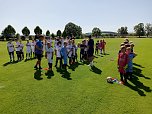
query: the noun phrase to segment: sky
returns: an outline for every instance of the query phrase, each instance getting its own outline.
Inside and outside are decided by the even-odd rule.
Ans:
[[[117,32],[118,28],[122,26],[127,26],[129,32],[133,32],[133,26],[141,22],[144,23],[152,23],[152,0],[0,0],[0,33],[7,25],[11,25],[15,28],[16,32],[21,34],[21,30],[26,26],[30,29],[32,35],[33,33],[34,35],[34,28],[39,25],[41,29],[42,28],[44,34],[48,30],[52,33],[56,33],[57,29],[63,31],[66,24],[70,22],[72,22],[82,27],[82,32],[84,33],[91,32],[94,27],[97,27],[101,29],[101,31],[112,31]]]

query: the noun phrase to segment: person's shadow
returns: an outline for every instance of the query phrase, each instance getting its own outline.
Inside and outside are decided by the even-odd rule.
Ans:
[[[49,70],[44,74],[46,75],[48,79],[51,79],[52,76],[54,76],[54,72]]]
[[[70,74],[67,70],[56,67],[57,72],[58,72],[63,76],[60,76],[68,80],[72,80],[71,75],[70,77],[71,72]]]
[[[73,71],[75,71],[76,68],[80,65],[85,65],[82,63],[77,62],[73,64],[68,67],[70,69]]]
[[[97,74],[101,74],[102,72],[102,70],[101,70],[95,66],[92,66],[90,70],[91,71]]]
[[[10,65],[10,64],[14,64],[18,63],[18,61],[14,61],[12,62],[7,62],[3,64],[4,67]]]
[[[42,80],[43,78],[40,76],[42,75],[41,72],[43,71],[39,70],[36,70],[34,74],[34,79],[38,80]]]
[[[151,92],[152,90],[151,91],[150,87],[146,86],[141,82],[139,81],[139,77],[142,77],[146,79],[151,80],[151,78],[147,77],[142,74],[142,70],[136,67],[133,67],[133,73],[132,77],[134,77],[129,81],[133,84],[127,83],[125,84],[126,86],[135,91],[137,91],[140,96],[146,96],[146,93],[145,95],[144,91],[147,92]]]

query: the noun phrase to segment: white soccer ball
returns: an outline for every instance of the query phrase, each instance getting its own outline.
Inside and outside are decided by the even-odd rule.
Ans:
[[[113,83],[112,78],[113,77],[107,77],[107,82],[109,83]]]

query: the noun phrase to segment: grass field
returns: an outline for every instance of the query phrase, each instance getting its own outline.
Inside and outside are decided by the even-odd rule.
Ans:
[[[138,55],[134,60],[134,74],[135,78],[127,86],[115,84],[108,84],[106,81],[106,77],[110,76],[114,77],[119,78],[119,74],[117,70],[117,55],[119,48],[119,46],[123,39],[106,39],[107,45],[106,49],[107,51],[107,55],[99,56],[95,57],[95,66],[92,70],[85,64],[79,63],[74,66],[66,73],[59,70],[53,67],[53,73],[48,75],[46,70],[36,71],[32,68],[35,64],[36,60],[24,61],[18,63],[10,64],[6,63],[9,61],[9,57],[6,51],[6,42],[0,42],[0,114],[40,114],[64,114],[62,113],[71,114],[91,114],[89,113],[96,114],[152,114],[152,54],[152,39],[146,39],[131,39],[135,45],[135,51]],[[47,60],[43,58],[42,65],[43,69],[47,67]],[[112,57],[115,61],[109,61]]]

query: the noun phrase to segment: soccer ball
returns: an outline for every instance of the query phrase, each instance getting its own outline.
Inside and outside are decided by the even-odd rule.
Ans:
[[[107,77],[107,82],[109,83],[113,83],[112,77]]]

